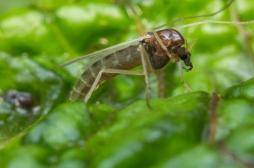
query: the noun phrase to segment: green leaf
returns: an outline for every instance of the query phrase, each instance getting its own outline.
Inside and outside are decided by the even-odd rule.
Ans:
[[[118,116],[113,125],[97,132],[96,136],[91,139],[89,139],[87,148],[88,148],[87,160],[90,162],[92,167],[146,167],[164,159],[168,158],[201,142],[202,138],[202,133],[205,126],[209,97],[206,93],[193,93],[167,99],[159,99],[151,102],[152,109],[148,109],[146,103],[143,101],[134,103],[125,109],[119,112]],[[185,109],[181,108],[184,103]]]
[[[4,53],[0,53],[0,68],[1,70],[0,75],[1,77],[0,82],[1,94],[7,94],[11,91],[18,91],[23,92],[30,95],[33,103],[32,107],[24,108],[14,104],[9,104],[12,102],[8,102],[1,101],[1,111],[0,115],[2,124],[0,128],[1,130],[1,140],[5,139],[9,136],[15,135],[17,133],[23,130],[39,118],[41,114],[47,114],[65,95],[64,91],[67,85],[64,84],[62,78],[58,75],[51,71],[44,68],[38,64],[34,62],[27,57],[23,56],[19,58],[14,58]]]

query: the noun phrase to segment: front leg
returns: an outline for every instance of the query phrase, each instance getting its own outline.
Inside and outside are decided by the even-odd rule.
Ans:
[[[140,44],[138,50],[140,51],[141,61],[143,69],[145,79],[145,83],[146,87],[145,88],[145,92],[147,105],[150,109],[151,107],[149,100],[151,97],[151,90],[148,77],[148,70],[150,67],[150,71],[153,71],[152,67],[149,61],[149,56],[144,47],[142,44]]]

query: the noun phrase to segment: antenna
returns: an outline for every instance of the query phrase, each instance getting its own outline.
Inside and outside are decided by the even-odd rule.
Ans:
[[[207,17],[211,17],[216,15],[222,12],[231,6],[232,4],[235,0],[229,0],[227,4],[225,5],[220,9],[216,11],[209,14],[198,15],[194,16],[188,16],[177,18],[172,21],[170,25],[173,25],[178,22],[185,20],[197,18]],[[165,25],[169,25],[167,23],[162,25],[161,25],[154,28],[153,30],[155,30],[162,29],[160,28],[167,26]]]
[[[222,12],[231,6],[232,4],[235,0],[229,0],[227,4],[222,7],[222,8],[217,11],[213,12],[209,14],[198,15],[194,16],[188,16],[182,17],[175,19],[172,21],[172,25],[173,25],[177,22],[190,19],[198,18],[207,17],[211,17],[216,15]]]

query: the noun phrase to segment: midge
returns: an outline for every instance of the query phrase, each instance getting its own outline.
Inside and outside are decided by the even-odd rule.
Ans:
[[[149,89],[148,77],[148,73],[158,70],[162,68],[169,63],[172,62],[174,63],[182,60],[186,66],[186,70],[191,70],[193,67],[192,63],[190,59],[191,54],[186,47],[186,41],[179,31],[172,29],[164,29],[157,31],[153,32],[149,32],[144,36],[135,40],[104,49],[70,61],[62,65],[65,66],[84,59],[89,59],[89,65],[85,66],[80,77],[71,91],[69,99],[72,101],[83,99],[87,102],[95,89],[101,82],[110,78],[117,74],[134,75],[142,75],[145,77],[146,89]],[[129,70],[141,64],[144,70],[141,72],[136,72]],[[148,90],[147,93],[147,98],[148,96]]]

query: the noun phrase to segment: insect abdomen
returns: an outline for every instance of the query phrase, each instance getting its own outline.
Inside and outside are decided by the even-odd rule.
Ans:
[[[92,65],[88,68],[81,74],[80,78],[76,83],[72,91],[71,92],[69,99],[72,101],[83,99],[86,95],[90,89],[98,74],[102,69],[108,69],[106,68],[115,69],[131,69],[135,67],[141,63],[140,54],[137,50],[138,45],[133,45],[135,46],[129,46],[128,48],[120,50],[114,53],[107,56],[103,57],[103,59],[99,60]],[[112,77],[116,75],[117,74],[103,74],[101,78],[99,83]]]

